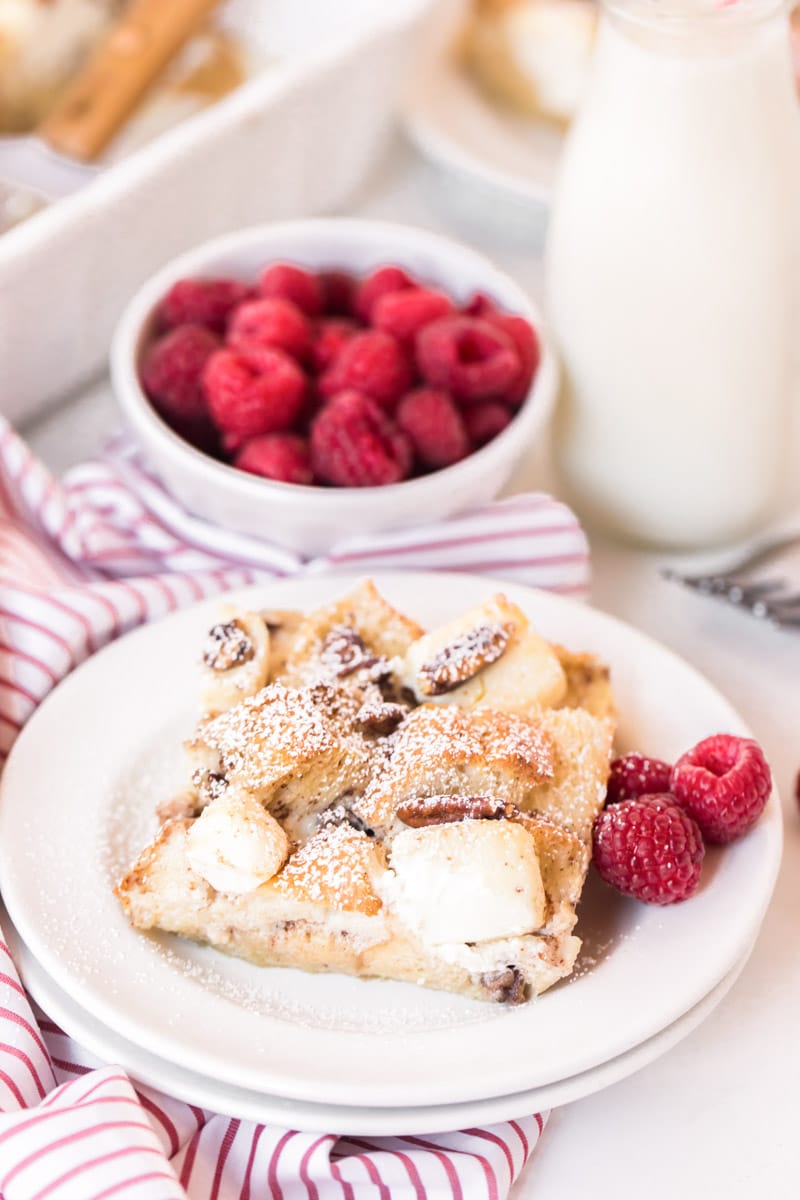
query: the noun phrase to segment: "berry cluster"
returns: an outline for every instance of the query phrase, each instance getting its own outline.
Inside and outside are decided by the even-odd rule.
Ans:
[[[445,292],[421,283],[397,266],[384,266],[359,279],[340,271],[315,273],[284,262],[266,266],[254,287],[231,279],[182,279],[174,285],[158,307],[156,338],[147,349],[141,367],[141,382],[154,407],[174,430],[197,447],[248,472],[285,482],[350,487],[390,484],[451,465],[496,437],[509,423],[528,394],[540,359],[537,336],[526,319],[500,311],[489,299],[478,293],[461,310]]]
[[[759,745],[751,739],[721,734],[706,738],[679,758],[674,765],[635,753],[616,759],[611,766],[605,809],[596,818],[593,835],[593,861],[602,878],[623,893],[649,903],[667,904],[689,898],[698,888],[706,843],[725,844],[743,835],[756,823],[765,806],[772,788],[771,772]]]

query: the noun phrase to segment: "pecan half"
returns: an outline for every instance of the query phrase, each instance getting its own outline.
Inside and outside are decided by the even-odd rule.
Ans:
[[[356,724],[365,732],[386,735],[392,732],[404,719],[407,714],[408,710],[399,704],[378,700],[365,702],[361,707],[356,715]]]
[[[419,689],[424,695],[433,696],[447,693],[474,676],[485,667],[498,660],[505,651],[514,629],[508,624],[485,624],[474,628],[456,638],[429,661],[421,665],[418,672]]]
[[[505,969],[494,972],[482,974],[480,981],[489,993],[489,998],[496,1002],[517,1005],[525,1002],[525,985],[524,978],[517,967],[509,965]]]
[[[320,663],[333,678],[343,678],[359,670],[375,666],[379,661],[378,657],[368,648],[356,630],[349,626],[341,625],[332,628],[325,637],[320,653]]]
[[[414,828],[419,828],[431,825],[456,822],[466,819],[482,819],[486,820],[513,819],[520,813],[515,804],[488,797],[474,796],[440,795],[431,797],[407,799],[401,802],[396,811],[396,817],[405,824]]]
[[[203,663],[213,671],[223,672],[252,659],[255,652],[254,646],[245,630],[238,620],[234,619],[228,622],[215,624],[209,631],[203,654]]]

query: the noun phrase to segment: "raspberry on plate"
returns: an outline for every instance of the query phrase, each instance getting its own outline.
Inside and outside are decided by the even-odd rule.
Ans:
[[[471,447],[462,416],[454,404],[448,393],[429,388],[419,388],[407,393],[400,402],[395,414],[398,426],[408,435],[418,460],[427,468],[441,468],[452,464],[469,454]]]
[[[719,734],[703,740],[681,757],[674,765],[671,780],[671,789],[677,801],[698,823],[706,840],[712,843],[725,844],[743,835],[755,824],[763,811],[772,789],[771,773],[760,746],[753,739],[724,734]]]
[[[613,804],[648,794],[661,794],[670,793],[672,765],[666,762],[637,753],[630,753],[614,760],[611,764],[607,789],[606,804]]]
[[[299,360],[304,360],[309,354],[312,343],[312,331],[311,322],[294,302],[278,297],[251,300],[238,306],[231,318],[226,342],[232,347],[238,348],[256,345],[277,347]]]
[[[305,376],[294,360],[278,349],[259,348],[245,351],[219,350],[209,358],[202,376],[211,416],[221,434],[224,447],[230,453],[235,453],[246,441],[263,434],[289,430],[302,412],[306,389]]]
[[[309,445],[305,439],[295,434],[284,433],[263,435],[249,440],[236,454],[233,465],[245,471],[277,481],[308,485],[312,483],[312,474]]]
[[[363,279],[356,289],[354,305],[356,315],[367,324],[371,321],[373,308],[381,297],[389,293],[416,287],[415,283],[405,271],[395,266],[385,266],[377,269]]]
[[[413,374],[409,359],[398,341],[388,333],[371,329],[358,332],[347,341],[335,359],[318,381],[322,396],[330,397],[343,390],[356,389],[371,398],[385,408],[390,408],[413,384]]]
[[[696,822],[667,795],[647,795],[613,804],[598,814],[593,828],[593,862],[601,877],[620,892],[647,903],[666,905],[687,899],[697,891],[705,850],[702,835]]]
[[[520,369],[520,358],[514,342],[507,333],[484,319],[452,314],[425,325],[416,338],[416,359],[422,377],[430,386],[450,391],[455,399],[465,404],[502,397],[518,376]]]
[[[411,453],[406,436],[397,429],[378,404],[358,391],[351,389],[335,395],[320,411],[311,424],[311,459],[315,478],[324,483],[347,487],[376,486],[398,482],[406,476],[410,465]]]
[[[485,401],[480,403],[471,405],[464,409],[464,420],[468,436],[474,447],[479,447],[489,442],[511,423],[512,413],[502,404],[496,401]]]
[[[437,319],[455,312],[454,303],[444,292],[428,288],[411,288],[384,294],[372,305],[371,322],[374,327],[391,334],[404,343],[412,342],[420,329]]]
[[[218,333],[223,333],[230,313],[252,293],[252,289],[240,281],[228,279],[198,279],[188,278],[177,281],[171,288],[160,304],[158,311],[158,318],[162,328],[172,328],[185,324],[200,324]]]
[[[208,412],[201,380],[207,361],[220,347],[219,340],[209,329],[201,325],[181,325],[164,335],[148,348],[141,367],[141,377],[144,388],[157,410],[173,425],[191,425],[208,420]]]
[[[291,301],[304,313],[310,317],[319,316],[323,310],[323,291],[319,278],[313,273],[290,263],[274,263],[265,268],[259,279],[259,291],[263,297],[277,297]]]

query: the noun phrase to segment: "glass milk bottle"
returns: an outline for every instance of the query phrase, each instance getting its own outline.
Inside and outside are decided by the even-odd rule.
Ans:
[[[546,273],[549,315],[567,377],[555,445],[566,489],[585,517],[639,541],[676,546],[718,545],[751,531],[767,514],[778,486],[796,386],[791,344],[800,340],[800,310],[795,300],[800,278],[800,117],[791,73],[787,9],[771,0],[607,0],[585,102],[569,136],[548,234]]]

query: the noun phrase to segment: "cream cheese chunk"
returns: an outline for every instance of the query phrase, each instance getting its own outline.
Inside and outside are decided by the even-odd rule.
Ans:
[[[253,890],[274,876],[284,864],[289,854],[289,840],[281,825],[267,812],[257,799],[241,793],[230,794],[230,790],[208,805],[189,829],[187,840],[188,865],[217,891],[229,893],[245,893]]]
[[[544,921],[545,897],[534,840],[523,826],[507,821],[468,820],[402,831],[394,838],[391,853],[391,866],[395,872],[394,903],[399,916],[425,942],[436,945],[451,943],[474,943],[526,934],[538,929]]]

